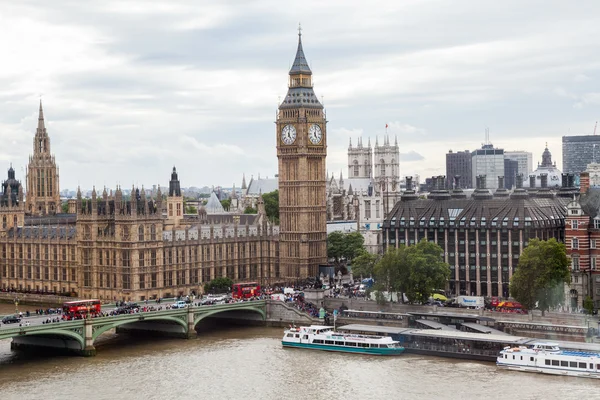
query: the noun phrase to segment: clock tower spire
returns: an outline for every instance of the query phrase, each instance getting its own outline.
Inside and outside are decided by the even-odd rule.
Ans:
[[[298,45],[294,62],[289,72],[288,91],[278,110],[276,125],[276,133],[279,176],[280,238],[280,265],[283,278],[302,278],[318,275],[318,265],[327,264],[326,236],[326,158],[327,148],[326,121],[323,107],[313,90],[312,73],[305,56],[302,44],[302,33],[299,27]]]

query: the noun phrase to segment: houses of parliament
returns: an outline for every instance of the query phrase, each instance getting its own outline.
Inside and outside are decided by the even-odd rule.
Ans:
[[[219,212],[218,207],[199,207],[197,214],[186,214],[176,167],[171,171],[168,194],[163,195],[159,189],[153,198],[142,188],[132,188],[130,196],[124,196],[122,188],[93,190],[90,198],[83,198],[79,189],[76,198],[68,200],[68,212],[64,213],[59,194],[59,173],[40,102],[38,123],[33,142],[33,153],[29,158],[26,177],[26,192],[11,166],[0,196],[0,215],[2,219],[0,230],[0,287],[4,290],[74,294],[79,297],[106,300],[138,300],[201,293],[206,282],[219,277],[228,277],[236,281],[259,281],[262,285],[287,282],[318,274],[318,265],[326,263],[326,122],[323,108],[313,91],[312,74],[305,57],[300,33],[294,63],[289,72],[288,93],[279,107],[275,135],[279,165],[280,187],[280,225],[276,226],[267,220],[262,198],[258,199],[258,214],[248,214]]]

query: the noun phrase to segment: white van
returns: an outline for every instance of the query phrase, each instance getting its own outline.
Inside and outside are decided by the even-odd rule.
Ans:
[[[181,309],[186,307],[187,305],[188,304],[184,301],[178,301],[177,303],[173,304],[172,308],[175,309]]]

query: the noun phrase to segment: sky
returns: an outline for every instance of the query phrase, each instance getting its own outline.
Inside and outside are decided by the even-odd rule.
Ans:
[[[562,135],[592,134],[600,113],[600,1],[513,0],[493,1],[439,0],[340,0],[288,2],[265,0],[243,1],[109,0],[89,2],[74,0],[32,1],[0,2],[0,170],[12,164],[23,183],[37,123],[38,103],[43,100],[46,125],[60,172],[60,188],[167,185],[174,164],[183,186],[241,185],[242,175],[270,177],[277,173],[275,118],[278,104],[287,92],[288,72],[295,56],[300,22],[304,50],[313,72],[314,89],[327,108],[328,172],[346,176],[348,139],[382,140],[384,134],[399,138],[401,175],[444,175],[446,151],[475,150],[484,142],[486,128],[495,147],[533,152],[534,165],[540,160],[546,142],[560,169]]]

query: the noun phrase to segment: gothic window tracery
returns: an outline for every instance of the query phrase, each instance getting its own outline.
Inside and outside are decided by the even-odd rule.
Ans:
[[[354,166],[354,176],[357,177],[359,176],[359,165],[357,160],[354,160],[353,164]]]

